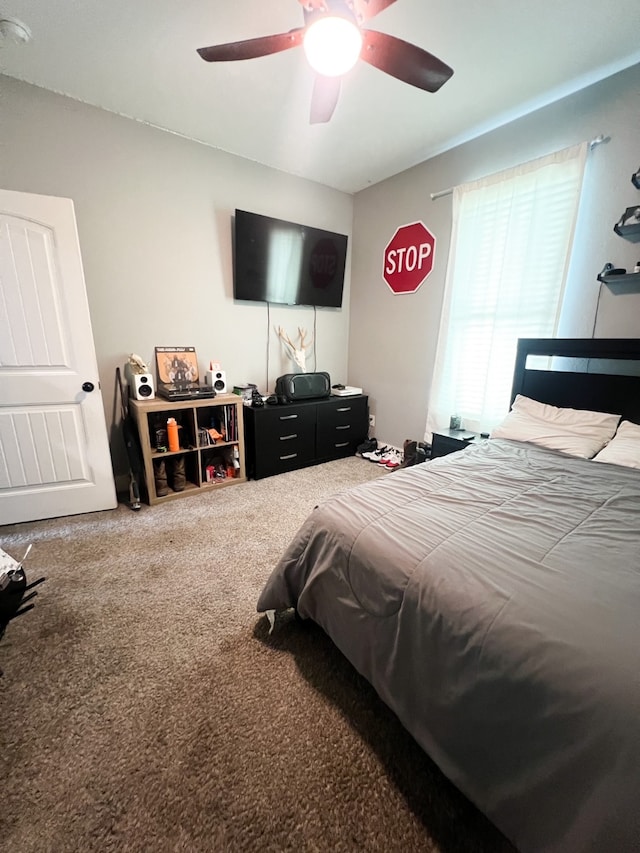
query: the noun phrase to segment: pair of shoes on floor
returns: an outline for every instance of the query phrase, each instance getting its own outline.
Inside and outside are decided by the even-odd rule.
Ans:
[[[362,457],[367,453],[370,453],[377,450],[377,438],[370,438],[372,439],[367,439],[356,448],[356,455]]]
[[[390,469],[398,467],[401,463],[402,459],[400,453],[394,448],[386,445],[369,452],[362,453],[362,457],[372,462],[384,465]]]
[[[377,447],[377,440],[375,445],[372,450],[362,452],[361,454],[362,458],[366,459],[372,462],[379,462],[382,456],[389,451],[391,448],[385,445],[386,446]]]
[[[388,448],[387,452],[384,453],[379,460],[379,464],[384,466],[389,469],[394,469],[399,468],[402,462],[402,454],[394,448]]]
[[[154,460],[154,476],[156,496],[161,497],[166,496],[169,492],[169,483],[174,492],[179,492],[184,490],[186,485],[185,460],[183,456],[177,456],[169,459],[158,459]]]

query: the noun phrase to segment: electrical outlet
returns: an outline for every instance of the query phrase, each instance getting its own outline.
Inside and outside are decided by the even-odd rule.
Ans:
[[[371,427],[375,427],[375,415],[373,414],[369,414],[369,426]]]

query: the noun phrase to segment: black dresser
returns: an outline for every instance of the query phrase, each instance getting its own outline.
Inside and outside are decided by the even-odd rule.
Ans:
[[[245,407],[244,414],[246,464],[248,476],[257,479],[355,454],[356,447],[368,437],[368,398],[364,394],[351,397],[332,397],[280,405],[257,407]]]

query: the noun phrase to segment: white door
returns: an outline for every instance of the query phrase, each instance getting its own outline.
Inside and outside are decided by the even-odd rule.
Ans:
[[[0,190],[0,525],[114,508],[117,501],[73,204],[72,200]]]

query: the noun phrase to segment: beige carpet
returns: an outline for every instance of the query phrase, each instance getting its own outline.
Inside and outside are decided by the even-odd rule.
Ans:
[[[113,511],[0,528],[0,546],[17,557],[33,541],[26,567],[29,580],[46,574],[32,612],[10,623],[0,645],[0,791],[0,849],[19,853],[87,851],[504,851],[511,848],[443,777],[320,630],[285,617],[270,638],[254,608],[259,592],[286,543],[316,503],[332,493],[377,476],[394,476],[363,460],[351,458],[134,512],[122,505]]]

